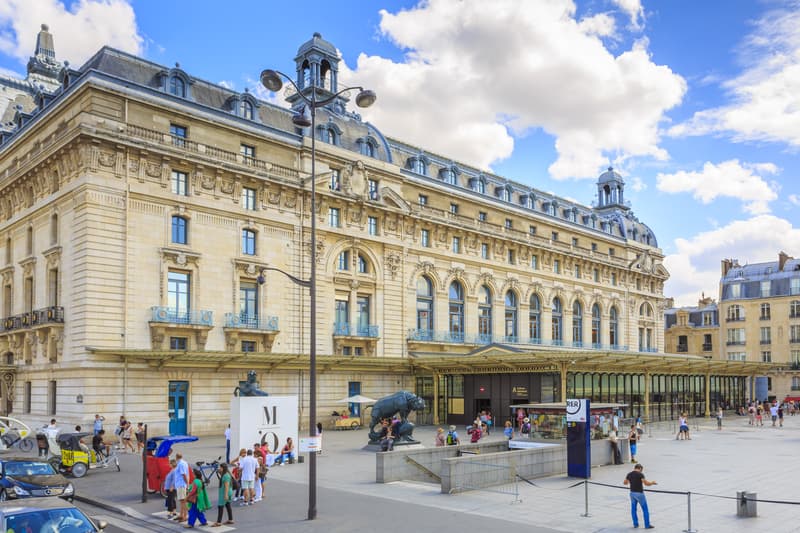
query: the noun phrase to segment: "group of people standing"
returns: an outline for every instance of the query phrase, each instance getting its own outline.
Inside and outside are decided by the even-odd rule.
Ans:
[[[754,426],[763,426],[763,419],[765,412],[769,412],[773,427],[783,427],[784,415],[788,410],[792,416],[796,409],[793,401],[786,404],[779,404],[776,400],[771,403],[767,401],[763,402],[750,402],[747,408],[748,420],[748,424]]]

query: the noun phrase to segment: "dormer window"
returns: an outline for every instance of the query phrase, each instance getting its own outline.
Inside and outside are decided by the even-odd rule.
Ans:
[[[358,138],[357,143],[359,146],[359,153],[364,156],[374,158],[378,152],[378,144],[376,140],[370,136]]]
[[[471,186],[474,191],[480,194],[486,194],[486,183],[483,177],[473,178],[471,181]]]
[[[520,204],[524,207],[530,209],[534,209],[535,195],[531,193],[529,194],[525,194],[520,196]]]
[[[191,87],[193,81],[180,67],[177,63],[175,67],[171,69],[161,71],[159,74],[161,86],[161,90],[171,95],[181,98],[191,99]]]
[[[554,202],[548,202],[544,204],[544,210],[546,214],[553,216],[555,216],[556,212],[556,206]]]
[[[408,159],[407,164],[407,168],[412,171],[420,175],[427,176],[427,161],[424,157],[420,156],[415,156]]]
[[[335,123],[328,123],[318,126],[318,138],[323,142],[334,145],[340,145],[341,131]]]
[[[503,185],[497,188],[496,193],[499,199],[506,202],[511,202],[511,187]]]
[[[565,217],[568,221],[575,222],[577,218],[577,214],[576,209],[573,208],[565,210]]]
[[[254,107],[252,103],[246,100],[241,100],[239,107],[240,112],[240,116],[248,120],[253,120],[254,116]]]
[[[458,184],[458,172],[453,166],[440,169],[439,174],[440,178],[447,184],[456,185]]]
[[[170,94],[183,98],[187,97],[186,96],[186,83],[179,77],[175,75],[170,77],[169,86],[169,90]]]

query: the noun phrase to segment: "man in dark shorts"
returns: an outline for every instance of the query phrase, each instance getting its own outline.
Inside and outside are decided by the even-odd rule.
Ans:
[[[655,481],[647,481],[643,473],[643,466],[640,464],[636,464],[633,471],[628,473],[623,483],[630,488],[631,514],[634,528],[638,528],[637,504],[642,507],[645,529],[650,529],[654,528],[650,521],[648,506],[644,492],[644,486],[657,485]]]
[[[111,443],[106,443],[104,439],[105,435],[105,431],[101,429],[97,434],[95,434],[92,440],[92,447],[99,459],[102,457],[107,457],[109,454]]]

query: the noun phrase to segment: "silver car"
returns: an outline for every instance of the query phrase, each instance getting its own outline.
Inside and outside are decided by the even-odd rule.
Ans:
[[[95,523],[76,507],[60,498],[32,498],[27,500],[0,503],[0,531],[7,533],[91,533],[103,531],[108,525],[104,522]]]

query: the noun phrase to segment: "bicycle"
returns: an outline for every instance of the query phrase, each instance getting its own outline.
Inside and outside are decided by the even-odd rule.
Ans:
[[[198,461],[195,463],[201,473],[203,481],[207,486],[210,483],[216,473],[218,479],[219,478],[218,471],[221,460],[221,455],[218,458],[210,462]]]

